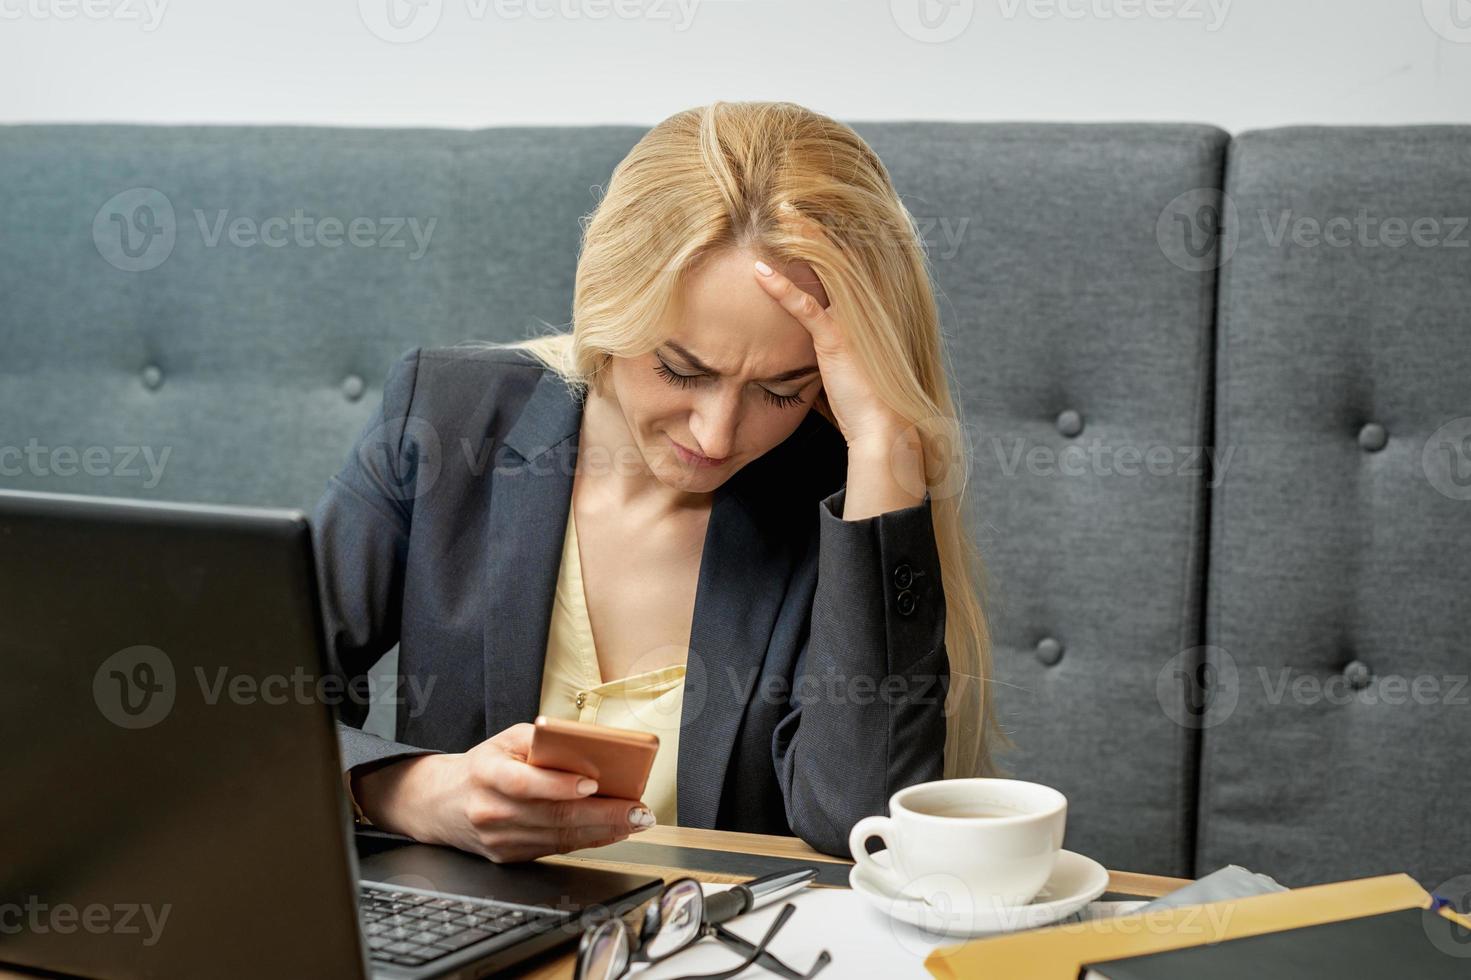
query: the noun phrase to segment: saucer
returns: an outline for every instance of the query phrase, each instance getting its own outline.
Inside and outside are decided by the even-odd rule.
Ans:
[[[854,865],[850,872],[849,881],[852,888],[885,914],[930,933],[966,938],[989,933],[1007,932],[1049,925],[1073,914],[1101,895],[1107,888],[1109,880],[1107,870],[1093,859],[1064,849],[1059,852],[1052,874],[1032,902],[1018,906],[1004,906],[980,902],[975,909],[962,908],[948,909],[934,907],[925,902],[891,893],[883,880],[861,865]],[[885,850],[869,855],[880,866],[888,868],[890,858]]]

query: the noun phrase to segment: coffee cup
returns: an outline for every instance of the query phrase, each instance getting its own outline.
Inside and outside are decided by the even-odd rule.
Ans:
[[[876,878],[889,894],[944,905],[948,909],[1017,907],[1033,901],[1051,874],[1063,843],[1067,804],[1064,794],[1043,784],[1002,778],[964,778],[921,783],[902,789],[889,799],[889,816],[869,816],[857,822],[850,834],[850,851],[861,869]],[[880,861],[866,851],[869,840],[878,837],[887,848],[887,861]]]

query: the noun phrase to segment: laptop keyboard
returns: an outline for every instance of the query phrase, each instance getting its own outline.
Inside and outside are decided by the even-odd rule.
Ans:
[[[360,916],[370,955],[374,961],[404,966],[420,966],[469,946],[533,922],[558,920],[559,916],[551,911],[544,914],[487,900],[400,890],[360,881]]]

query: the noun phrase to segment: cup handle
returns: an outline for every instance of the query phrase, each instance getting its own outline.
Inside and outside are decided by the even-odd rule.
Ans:
[[[903,882],[910,879],[901,866],[898,852],[891,838],[893,825],[888,816],[868,816],[858,821],[850,831],[849,844],[854,861],[888,884],[890,893],[896,895],[905,893]],[[890,867],[886,869],[867,852],[866,843],[875,836],[883,842],[890,857]]]

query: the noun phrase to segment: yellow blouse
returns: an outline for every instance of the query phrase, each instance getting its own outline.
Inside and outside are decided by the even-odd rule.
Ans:
[[[555,592],[540,699],[539,713],[552,717],[649,732],[659,736],[660,743],[643,799],[661,826],[677,825],[676,773],[686,665],[668,666],[603,683],[585,599],[574,515],[569,507],[558,579]]]

